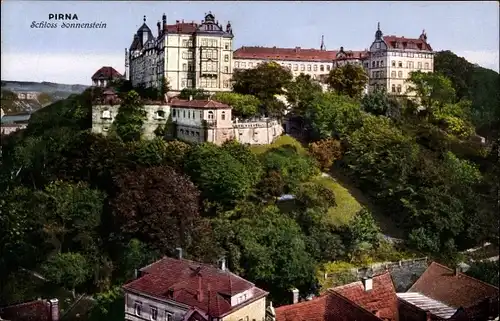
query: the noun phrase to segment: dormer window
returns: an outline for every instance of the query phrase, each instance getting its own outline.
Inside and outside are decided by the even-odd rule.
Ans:
[[[111,119],[111,112],[108,110],[104,110],[102,113],[102,119]]]

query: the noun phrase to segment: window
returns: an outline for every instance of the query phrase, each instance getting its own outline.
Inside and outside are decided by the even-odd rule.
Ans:
[[[408,63],[408,68],[413,69],[414,67],[414,62],[410,61]]]
[[[201,57],[202,59],[206,59],[207,57],[207,51],[203,50],[201,53]]]
[[[376,45],[376,49],[380,49],[380,42],[377,42]]]
[[[142,308],[142,302],[138,301],[136,301],[134,305],[134,307],[135,315],[140,316],[141,316]]]
[[[327,71],[330,71],[331,67],[332,66],[328,65],[326,67]]]
[[[320,71],[324,71],[324,65],[320,65]]]
[[[188,43],[188,41],[187,40],[183,40],[182,42],[182,46],[185,47],[187,47]]]
[[[290,64],[288,64],[288,69],[292,70],[290,69],[292,69],[292,65]]]
[[[186,79],[182,79],[181,82],[181,87],[184,88],[186,87]]]
[[[213,113],[214,112],[210,111],[208,113],[208,119],[213,119],[214,117]]]
[[[418,69],[422,69],[422,62],[418,62],[418,66],[417,64]]]
[[[226,112],[222,111],[221,116],[221,120],[225,120],[225,113]]]
[[[311,66],[309,63],[307,66],[307,71],[311,71]]]
[[[229,86],[229,81],[228,80],[224,80],[223,83],[224,88],[228,88]]]
[[[392,67],[396,67],[396,61],[393,60],[391,63],[392,65]]]
[[[380,67],[383,67],[384,65],[384,61],[380,61]]]
[[[379,65],[379,61],[376,61],[376,66],[378,69]]]
[[[375,68],[375,61],[372,61],[372,68]]]
[[[187,71],[188,70],[187,65],[185,62],[182,66],[182,70],[185,71]]]
[[[293,69],[295,71],[299,70],[298,69],[298,65],[296,64],[294,64]]]
[[[424,63],[425,69],[431,69],[429,67],[429,63],[425,63],[425,65]]]
[[[398,77],[401,78],[403,78],[403,72],[401,71],[398,72]]]
[[[188,111],[188,119],[191,118],[191,111]]]
[[[173,109],[172,112],[172,117],[176,117],[176,109]]]
[[[392,92],[395,93],[396,91],[396,87],[394,83],[392,86]]]
[[[216,88],[218,87],[217,80],[218,79],[212,79],[211,82],[212,87],[211,85],[212,88]]]
[[[203,46],[207,46],[207,39],[202,39],[201,44]]]
[[[229,50],[229,44],[227,41],[224,46],[225,50]]]
[[[157,113],[157,118],[160,119],[164,119],[165,117],[165,112],[162,110],[158,110]]]
[[[242,62],[241,65],[242,68],[246,68],[246,62]]]
[[[235,68],[239,68],[239,62],[235,62]]]
[[[402,68],[403,66],[402,62],[400,60],[398,63],[398,67]]]
[[[227,54],[225,55],[224,56],[224,60],[225,62],[229,62],[229,55]]]
[[[224,66],[224,70],[223,68],[224,72],[224,73],[228,73],[229,71],[229,67],[228,66]]]
[[[166,311],[165,314],[165,321],[173,321],[173,313],[172,313],[168,311]]]
[[[203,113],[204,112],[200,111],[200,119],[204,118],[203,117]]]
[[[198,132],[196,132],[196,136],[199,137],[200,135],[200,133]]]
[[[397,92],[400,93],[401,93],[402,90],[402,86],[401,85],[397,85]]]
[[[245,321],[249,321],[249,317],[247,315],[245,318]]]
[[[151,307],[151,316],[150,314],[151,320],[157,320],[158,314],[158,309],[156,307],[152,306]]]
[[[314,65],[313,70],[316,71],[318,70],[318,65]]]
[[[191,131],[191,136],[194,136],[194,131]]]
[[[391,73],[391,77],[394,78],[396,78],[396,71],[392,71]]]
[[[251,69],[253,67],[253,63],[251,62],[250,61],[248,65]]]
[[[186,116],[186,111],[184,109],[183,114],[184,119]]]
[[[180,129],[180,133],[183,134],[184,134],[184,130],[182,129]]]
[[[190,62],[189,64],[188,62],[188,71],[194,71],[194,64]]]
[[[191,79],[187,79],[187,86],[188,88],[192,88],[193,86],[193,80]]]
[[[105,119],[111,119],[111,112],[108,110],[104,110],[102,113],[102,118]]]
[[[207,58],[211,59],[212,57],[212,52],[213,51],[209,50],[207,52]]]
[[[300,65],[300,70],[303,71],[305,70],[305,65],[303,64]]]
[[[376,78],[377,74],[377,72],[375,71],[372,72],[372,77],[375,78]]]

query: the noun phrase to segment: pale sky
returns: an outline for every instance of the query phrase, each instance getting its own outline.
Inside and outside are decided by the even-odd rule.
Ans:
[[[218,2],[144,1],[37,1],[3,0],[1,6],[1,80],[40,81],[90,85],[92,74],[102,66],[112,66],[120,72],[124,73],[124,49],[129,47],[135,33],[146,15],[148,24],[156,37],[156,24],[163,14],[167,13],[167,23],[172,24],[180,20],[201,22],[206,12],[211,11],[224,26],[230,19],[235,37],[233,50],[243,46],[263,46],[319,48],[322,34],[328,50],[338,50],[341,46],[350,50],[362,50],[369,47],[373,40],[378,21],[384,34],[417,38],[424,28],[434,50],[450,50],[472,62],[499,71],[499,6],[497,1],[451,2],[416,1],[366,2],[260,2],[222,1]],[[107,24],[107,29],[30,29],[32,22],[48,21],[49,13],[66,13],[77,14],[80,22],[103,22]]]

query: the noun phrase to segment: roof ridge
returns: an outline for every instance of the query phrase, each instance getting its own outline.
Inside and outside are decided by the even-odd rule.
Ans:
[[[382,320],[382,319],[370,311],[361,306],[344,296],[339,293],[333,291],[332,294],[340,298],[349,303],[356,308],[361,311],[368,313],[376,318],[380,320]]]
[[[493,285],[483,281],[476,278],[474,278],[460,271],[458,271],[458,274],[465,277],[478,282],[479,283],[483,284],[495,289],[499,290],[499,288]],[[451,272],[455,272],[455,270],[447,266],[441,264],[435,261],[432,261],[431,264],[435,264],[450,271]],[[428,266],[430,267],[430,265]]]

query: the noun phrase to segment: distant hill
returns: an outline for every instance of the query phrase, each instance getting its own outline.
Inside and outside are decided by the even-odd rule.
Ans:
[[[493,70],[484,68],[469,62],[464,58],[458,56],[450,51],[441,51],[436,54],[434,64],[435,71],[443,74],[451,79],[458,98],[472,101],[472,110],[474,123],[478,129],[480,135],[491,137],[497,135],[499,125],[500,113],[500,93],[498,89],[500,86],[500,74]]]
[[[83,92],[88,86],[77,84],[73,85],[67,84],[63,84],[47,82],[32,82],[14,81],[10,81],[2,80],[1,85],[2,89],[7,89],[14,92],[29,91],[49,93],[50,94],[57,93],[60,95],[66,95],[65,99],[71,94],[78,94]]]
[[[47,82],[35,82],[11,81],[1,80],[1,94],[2,92],[1,107],[6,114],[33,111],[37,110],[51,103],[67,98],[73,94],[81,94],[88,86],[76,84],[77,85],[62,84]],[[17,98],[16,92],[36,92],[41,93],[37,99],[27,100],[21,100]]]

